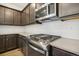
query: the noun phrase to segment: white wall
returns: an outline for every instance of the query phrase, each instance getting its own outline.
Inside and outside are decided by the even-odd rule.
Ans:
[[[55,21],[41,24],[37,24],[26,26],[25,27],[25,32],[36,34],[39,33],[44,33],[49,34],[58,35],[63,37],[75,39],[79,39],[79,20],[78,19],[76,20],[70,20],[62,22],[63,21]]]
[[[15,33],[19,33],[24,31],[24,27],[18,26],[11,26],[5,25],[7,26],[3,25],[0,25],[0,34],[8,34]]]

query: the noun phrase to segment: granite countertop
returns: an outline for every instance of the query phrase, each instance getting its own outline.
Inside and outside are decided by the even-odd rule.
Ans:
[[[27,36],[32,35],[32,33],[27,33],[23,32],[21,33],[17,33],[24,36],[25,36],[29,37]]]
[[[59,48],[73,53],[79,55],[79,40],[75,39],[62,38],[59,39],[50,43],[50,45],[55,46],[53,47],[58,47]]]
[[[25,36],[28,36],[34,34],[32,33],[21,32],[19,33],[0,33],[0,35],[4,35],[11,34],[17,34]]]

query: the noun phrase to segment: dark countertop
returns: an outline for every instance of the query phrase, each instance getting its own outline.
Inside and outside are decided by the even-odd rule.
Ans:
[[[79,55],[79,40],[77,39],[71,39],[65,38],[61,38],[59,39],[54,41],[49,44],[52,46],[57,47],[64,50],[71,52],[75,54]]]

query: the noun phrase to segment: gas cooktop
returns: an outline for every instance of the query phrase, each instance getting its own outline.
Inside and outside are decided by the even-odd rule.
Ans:
[[[44,44],[48,44],[53,41],[59,38],[62,38],[59,36],[47,34],[33,34],[35,35],[30,35],[31,40],[35,41],[36,42],[42,42]]]

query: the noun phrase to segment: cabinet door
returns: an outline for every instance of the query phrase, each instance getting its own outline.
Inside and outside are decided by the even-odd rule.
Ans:
[[[30,4],[30,23],[33,23],[35,20],[35,8],[34,4]]]
[[[0,24],[4,24],[4,7],[1,7],[0,5]]]
[[[13,24],[13,10],[6,8],[5,9],[5,24]]]
[[[17,19],[17,25],[21,25],[21,13],[19,12],[17,12],[17,16],[18,14]]]
[[[27,41],[27,38],[23,38],[24,40],[22,40],[22,49],[23,49],[23,52],[25,56],[28,56],[28,41]],[[26,41],[25,40],[26,40]]]
[[[0,52],[6,51],[5,50],[5,36],[4,35],[0,35]]]
[[[60,3],[59,6],[59,12],[60,18],[62,16],[66,16],[79,13],[79,3]]]
[[[26,9],[26,23],[29,24],[29,19],[30,21],[29,17],[30,19],[30,11],[29,13],[30,8],[29,5]]]
[[[21,36],[19,34],[18,39],[18,46],[21,50]]]
[[[24,12],[22,12],[22,18],[21,23],[22,25],[26,25],[26,13]]]
[[[6,35],[6,50],[8,50],[13,49],[17,47],[16,39],[16,35],[9,34],[11,35]]]
[[[19,48],[20,48],[22,53],[26,56],[28,55],[28,42],[26,37],[20,36],[19,37]]]
[[[27,43],[26,44],[24,40],[23,39],[21,45],[22,43],[22,51],[25,56],[29,55],[28,54],[28,50]]]
[[[25,47],[25,54],[24,52],[25,56],[28,56],[28,42],[26,42]]]
[[[68,52],[60,49],[58,48],[53,47],[52,55],[55,56],[76,56],[76,55]]]
[[[20,25],[20,15],[21,17],[20,12],[17,11],[13,11],[13,15],[14,25]]]

